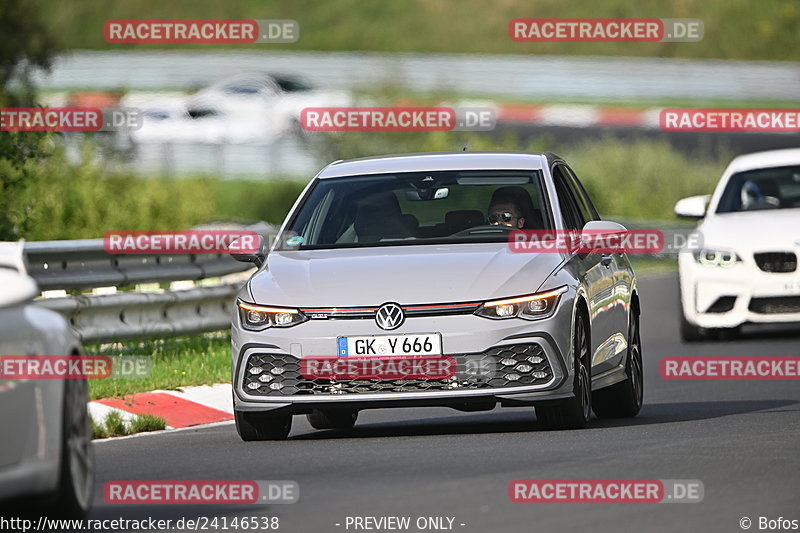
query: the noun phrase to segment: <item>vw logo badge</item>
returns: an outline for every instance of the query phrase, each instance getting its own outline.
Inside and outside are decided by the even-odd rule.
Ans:
[[[393,330],[403,324],[405,316],[402,309],[397,303],[386,303],[378,309],[375,319],[378,326],[385,330]]]

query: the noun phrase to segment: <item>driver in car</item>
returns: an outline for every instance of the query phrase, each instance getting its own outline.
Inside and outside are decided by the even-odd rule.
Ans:
[[[501,196],[497,198],[494,198],[488,210],[488,222],[492,225],[502,225],[514,228],[522,229],[525,223],[525,219],[522,215],[522,209],[518,201],[514,197],[508,196]]]

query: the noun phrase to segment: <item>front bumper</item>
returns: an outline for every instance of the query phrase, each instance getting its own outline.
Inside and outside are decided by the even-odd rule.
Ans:
[[[747,259],[731,267],[704,266],[697,263],[691,254],[681,254],[679,258],[681,293],[684,315],[690,323],[706,328],[732,328],[747,323],[785,323],[800,322],[800,271],[785,273],[764,272]]]
[[[306,414],[315,408],[345,407],[355,409],[412,406],[442,406],[465,410],[491,408],[498,402],[504,405],[526,405],[572,397],[572,368],[566,364],[571,354],[572,299],[564,297],[553,316],[535,322],[521,319],[493,320],[471,315],[424,317],[409,317],[401,327],[390,332],[382,330],[371,319],[333,320],[312,320],[291,328],[273,328],[260,332],[242,330],[236,317],[232,330],[234,406],[237,411],[274,411]],[[489,375],[484,374],[476,382],[459,373],[449,380],[346,380],[333,383],[329,380],[309,380],[300,375],[299,368],[302,357],[336,357],[338,336],[428,333],[441,333],[443,355],[454,357],[460,369],[467,359],[488,361]],[[261,376],[250,374],[249,369],[258,364],[267,375],[278,364],[283,368],[280,376],[272,374],[269,382],[255,390],[247,387]],[[520,378],[514,382],[504,379],[513,367]],[[277,381],[286,385],[279,390],[270,389],[268,385]],[[513,365],[501,363],[511,359],[516,360]],[[518,372],[521,363],[525,372]]]

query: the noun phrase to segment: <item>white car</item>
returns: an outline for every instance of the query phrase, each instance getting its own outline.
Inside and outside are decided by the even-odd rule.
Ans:
[[[675,205],[676,215],[703,219],[696,231],[700,245],[694,250],[679,255],[679,264],[682,308],[681,333],[684,341],[694,341],[732,331],[747,323],[800,323],[800,274],[797,267],[797,259],[800,252],[800,149],[786,149],[739,156],[732,161],[723,174],[713,195],[697,196],[683,199]]]
[[[131,132],[131,137],[136,144],[146,144],[151,143],[160,147],[163,143],[190,144],[194,143],[213,144],[229,143],[268,142],[273,141],[286,132],[289,127],[289,121],[263,108],[236,101],[224,104],[216,98],[210,95],[191,97],[167,95],[160,97],[144,93],[128,95],[123,100],[121,105],[142,110],[142,127]]]
[[[0,516],[19,516],[22,512],[46,516],[80,517],[89,510],[94,496],[94,459],[91,441],[91,427],[87,407],[87,381],[78,379],[5,379],[0,375],[0,425],[3,433],[0,439]],[[0,242],[0,355],[7,356],[63,355],[76,356],[82,353],[81,345],[65,319],[57,313],[29,303],[39,292],[36,282],[25,273],[21,244]]]

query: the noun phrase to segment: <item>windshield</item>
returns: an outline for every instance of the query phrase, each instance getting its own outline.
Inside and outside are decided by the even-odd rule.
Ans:
[[[758,210],[795,208],[800,207],[800,165],[783,167],[754,170],[735,174],[730,178],[721,198],[716,213],[723,213]]]
[[[540,171],[448,171],[381,175],[369,175],[324,179],[318,182],[288,227],[288,231],[299,237],[300,249],[337,248],[437,243],[486,242],[506,242],[512,229],[551,229],[550,215],[544,197]]]

